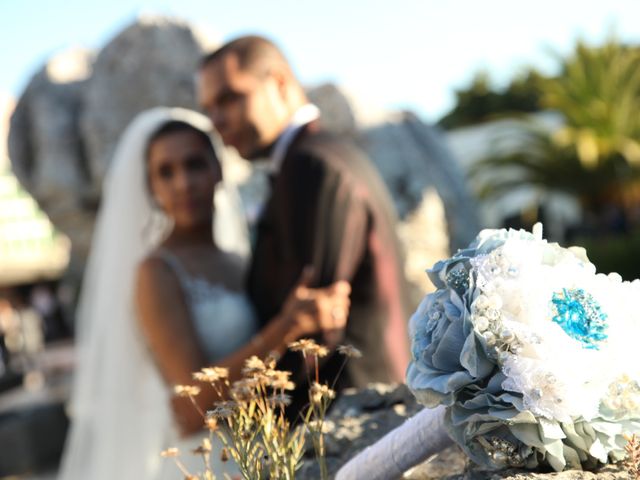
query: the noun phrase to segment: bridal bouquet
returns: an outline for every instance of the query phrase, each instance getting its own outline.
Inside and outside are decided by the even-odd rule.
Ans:
[[[564,248],[543,239],[541,225],[537,225],[532,233],[512,230],[484,230],[469,247],[436,264],[428,273],[438,290],[425,298],[411,319],[412,359],[407,375],[407,383],[419,401],[428,407],[443,406],[442,426],[476,463],[496,468],[549,466],[558,471],[568,468],[594,467],[598,462],[616,461],[624,458],[625,435],[640,431],[640,363],[635,355],[640,345],[640,281],[623,282],[618,274],[598,274],[581,248]]]

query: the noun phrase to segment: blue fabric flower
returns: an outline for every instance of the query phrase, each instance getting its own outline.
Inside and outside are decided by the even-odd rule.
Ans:
[[[447,284],[447,273],[455,269],[463,269],[467,275],[470,267],[468,259],[459,254],[451,261],[437,263],[429,273],[431,279],[441,289],[426,297],[410,321],[410,328],[412,339],[412,360],[407,373],[407,382],[415,395],[424,404],[432,407],[439,404],[450,405],[455,399],[454,394],[465,386],[479,382],[493,371],[495,366],[487,357],[469,319],[469,289],[461,295]]]
[[[447,405],[446,425],[450,435],[476,463],[495,468],[549,466],[558,471],[567,468],[590,468],[609,459],[618,460],[625,454],[623,432],[640,431],[640,419],[621,416],[620,412],[603,410],[601,416],[589,422],[577,417],[571,424],[538,417],[524,407],[522,393],[506,391],[502,384],[506,378],[495,355],[482,335],[475,330],[471,318],[471,306],[480,293],[475,284],[477,277],[470,260],[479,255],[487,255],[513,237],[537,240],[529,231],[483,231],[467,249],[462,250],[450,258],[437,263],[427,273],[438,290],[426,297],[410,320],[411,349],[412,359],[407,372],[407,384],[419,401],[428,407]],[[588,295],[577,292],[565,292],[552,299],[558,311],[554,320],[570,335],[592,348],[606,338],[604,317],[598,306]]]

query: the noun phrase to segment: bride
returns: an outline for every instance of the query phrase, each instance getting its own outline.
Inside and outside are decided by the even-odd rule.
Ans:
[[[155,108],[138,115],[125,131],[119,143],[105,185],[80,302],[77,339],[78,360],[71,405],[72,423],[59,478],[65,480],[147,479],[178,478],[179,473],[171,463],[163,464],[159,451],[176,444],[188,454],[201,437],[202,420],[192,406],[171,397],[172,385],[192,383],[191,373],[211,363],[229,368],[231,381],[240,377],[244,360],[252,355],[265,356],[272,351],[283,353],[289,341],[340,326],[334,324],[348,315],[335,315],[336,310],[348,311],[350,287],[342,281],[323,289],[307,289],[304,281],[292,292],[280,313],[260,331],[249,301],[243,292],[243,267],[248,249],[243,219],[232,194],[222,180],[222,168],[209,135],[212,127],[205,116],[183,109]],[[204,391],[197,400],[205,410],[217,399],[211,391]]]

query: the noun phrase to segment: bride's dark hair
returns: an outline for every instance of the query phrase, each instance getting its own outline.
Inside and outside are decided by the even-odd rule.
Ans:
[[[162,125],[151,134],[147,143],[145,155],[145,159],[148,160],[150,147],[154,142],[163,137],[170,134],[187,131],[196,134],[204,143],[210,151],[218,164],[219,160],[217,155],[211,138],[208,133],[203,131],[188,123],[180,120],[170,120]]]

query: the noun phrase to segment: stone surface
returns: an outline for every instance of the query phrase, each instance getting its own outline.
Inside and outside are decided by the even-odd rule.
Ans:
[[[328,429],[326,441],[327,453],[327,464],[332,478],[341,466],[366,447],[372,444],[394,428],[419,411],[421,407],[405,385],[372,384],[369,388],[360,391],[348,390],[337,400],[328,417]],[[622,465],[607,465],[595,472],[586,472],[573,470],[558,473],[534,472],[514,469],[496,472],[486,470],[471,463],[459,447],[453,445],[405,473],[403,479],[412,480],[619,480],[630,478]],[[304,464],[297,478],[310,479],[319,478],[318,469],[311,449],[306,452]]]
[[[322,113],[322,121],[326,128],[337,134],[356,136],[358,132],[358,126],[350,99],[336,86],[332,84],[324,84],[316,87],[307,89],[308,100],[318,106]]]
[[[476,234],[479,228],[476,206],[467,188],[463,173],[447,146],[442,135],[433,127],[426,124],[411,113],[388,114],[386,121],[367,128],[364,133],[366,149],[381,172],[394,198],[399,215],[403,220],[420,206],[427,190],[432,189],[440,196],[444,209],[451,251],[454,251],[467,245]]]
[[[514,470],[510,470],[499,472],[491,472],[471,469],[464,474],[447,478],[447,480],[633,480],[626,471],[622,465],[608,465],[594,472],[572,470],[555,473],[542,473]],[[415,480],[432,480],[428,477],[423,477]]]
[[[450,255],[450,242],[444,205],[438,192],[432,187],[428,187],[424,192],[422,200],[416,208],[404,218],[397,228],[398,234],[404,245],[406,254],[405,267],[405,273],[409,281],[417,287],[413,293],[415,305],[419,303],[426,292],[434,291],[435,287],[425,273],[425,268]]]
[[[327,455],[327,463],[330,471],[333,475],[339,468],[357,453],[383,436],[419,410],[419,406],[406,386],[400,385],[373,384],[368,388],[360,391],[348,390],[337,400],[330,413],[327,424],[328,430],[326,441]],[[305,462],[298,478],[319,478],[318,469],[313,456],[313,451],[309,450],[306,454]]]

